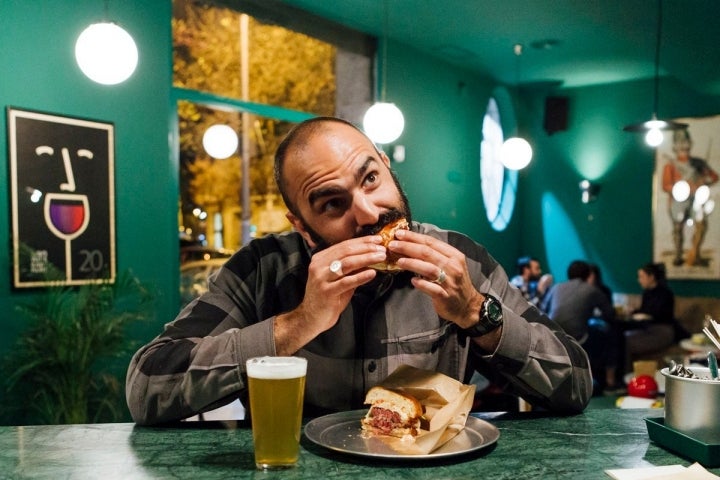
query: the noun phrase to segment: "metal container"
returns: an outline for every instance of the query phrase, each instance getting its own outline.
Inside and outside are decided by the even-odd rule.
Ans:
[[[665,378],[665,425],[682,432],[686,433],[716,431],[720,431],[720,380],[711,380],[709,368],[701,367],[688,367],[698,377],[697,379],[681,377],[669,374],[669,368],[665,368],[660,371]]]

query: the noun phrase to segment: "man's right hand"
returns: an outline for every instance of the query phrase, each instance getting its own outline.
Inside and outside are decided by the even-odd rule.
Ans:
[[[340,315],[349,303],[356,288],[371,281],[378,274],[368,266],[386,260],[386,250],[382,244],[382,237],[373,235],[346,240],[313,254],[309,267],[305,293],[302,303],[293,311],[275,317],[274,334],[277,355],[292,355],[318,335],[335,325]]]

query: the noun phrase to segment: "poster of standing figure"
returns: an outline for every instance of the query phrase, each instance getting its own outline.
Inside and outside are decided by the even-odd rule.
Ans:
[[[654,229],[654,261],[665,265],[669,279],[698,279],[707,280],[720,278],[720,212],[718,206],[720,159],[720,116],[693,118],[679,118],[674,121],[687,124],[688,129],[664,132],[664,142],[656,149],[655,179],[653,191]]]
[[[115,255],[114,180],[114,129],[112,124],[12,108],[8,106],[7,115],[11,191],[13,258],[13,284],[14,288],[73,285],[114,281],[116,273]]]

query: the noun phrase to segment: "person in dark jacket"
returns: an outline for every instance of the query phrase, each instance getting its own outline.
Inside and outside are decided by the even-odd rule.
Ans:
[[[647,263],[638,270],[638,282],[643,289],[641,306],[632,312],[632,319],[643,322],[642,328],[629,329],[625,333],[625,343],[626,371],[632,371],[631,361],[634,356],[640,355],[664,349],[673,344],[675,340],[674,295],[667,285],[666,280],[665,266],[661,263]]]

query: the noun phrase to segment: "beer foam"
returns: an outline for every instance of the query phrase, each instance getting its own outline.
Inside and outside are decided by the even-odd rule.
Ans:
[[[246,371],[249,377],[263,379],[289,379],[302,377],[306,375],[307,367],[307,359],[300,357],[273,357],[268,356],[249,359],[246,363]]]

